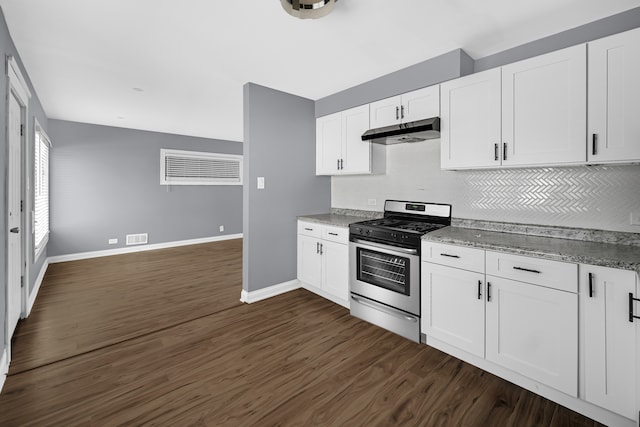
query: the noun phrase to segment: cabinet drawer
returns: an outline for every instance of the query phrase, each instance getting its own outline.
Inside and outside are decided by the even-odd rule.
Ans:
[[[423,261],[444,265],[477,272],[484,273],[485,265],[485,257],[484,250],[474,248],[428,242],[422,242],[422,249],[421,256]]]
[[[486,254],[486,274],[539,285],[547,287],[575,293],[578,291],[578,268],[577,264],[568,263],[524,256],[487,251]]]
[[[348,228],[329,226],[323,226],[323,230],[322,237],[324,240],[331,241],[338,243],[348,244],[349,230]]]
[[[298,234],[306,235],[308,236],[320,238],[322,237],[322,225],[315,223],[310,222],[298,221],[298,231],[297,229]]]

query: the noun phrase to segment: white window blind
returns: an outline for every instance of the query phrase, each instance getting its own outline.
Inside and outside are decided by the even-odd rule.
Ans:
[[[49,139],[37,122],[35,127],[34,160],[34,210],[33,217],[34,248],[35,256],[38,256],[48,241],[49,231],[49,155],[51,144]]]
[[[160,179],[162,185],[242,185],[242,156],[216,153],[161,149],[161,174]]]

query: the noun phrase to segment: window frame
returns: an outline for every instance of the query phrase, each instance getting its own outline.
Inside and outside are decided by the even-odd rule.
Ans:
[[[51,140],[38,121],[34,117],[33,174],[33,187],[32,194],[33,198],[32,225],[32,231],[34,262],[40,257],[48,243],[50,232],[50,160],[52,145]],[[42,196],[42,186],[46,184],[46,214],[47,218],[46,229],[43,236],[37,242],[38,233],[36,232],[37,228],[38,208],[40,206],[38,196]],[[46,170],[46,181],[43,180],[42,163],[43,160],[41,155],[43,146],[47,149]]]

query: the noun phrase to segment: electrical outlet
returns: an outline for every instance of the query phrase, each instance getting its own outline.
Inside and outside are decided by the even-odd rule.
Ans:
[[[222,232],[224,232],[224,225],[220,225],[219,227],[219,231]]]
[[[258,177],[257,180],[257,189],[264,189],[265,187],[265,178],[263,177]]]
[[[375,206],[377,204],[377,200],[375,199],[368,199],[367,203],[369,207],[370,206]]]
[[[640,226],[640,211],[638,211],[632,212],[634,211],[630,212],[630,224],[634,226]]]
[[[116,238],[112,238],[108,240],[108,244],[111,245],[118,244],[118,239]]]

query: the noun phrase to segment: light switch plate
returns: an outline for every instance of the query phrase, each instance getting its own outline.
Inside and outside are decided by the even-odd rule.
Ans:
[[[257,180],[257,189],[264,189],[265,187],[265,178],[263,177],[258,177]]]
[[[368,199],[367,203],[369,207],[370,206],[375,206],[377,204],[377,200],[375,199]]]
[[[116,238],[112,238],[108,240],[108,244],[111,245],[116,244],[118,243],[118,239]]]

